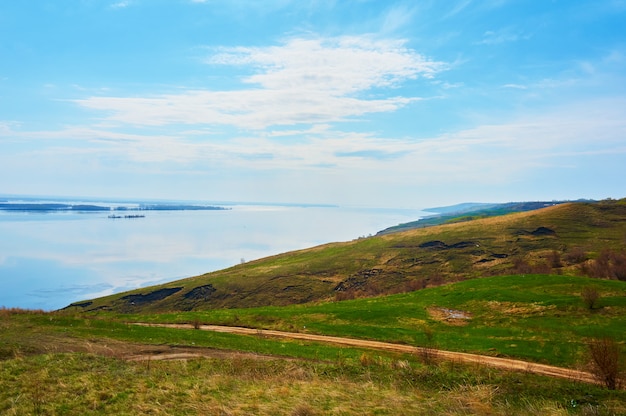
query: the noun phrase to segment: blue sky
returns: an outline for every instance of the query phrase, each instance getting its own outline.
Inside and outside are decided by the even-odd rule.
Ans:
[[[0,3],[0,194],[16,194],[259,202],[327,203],[345,205],[416,208],[469,201],[498,202],[525,200],[626,197],[626,0],[429,0],[421,1],[229,0],[31,0]]]

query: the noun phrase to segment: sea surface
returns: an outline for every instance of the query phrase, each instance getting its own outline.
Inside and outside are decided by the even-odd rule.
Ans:
[[[194,211],[186,210],[141,212],[142,218],[109,218],[110,212],[22,212],[0,211],[0,306],[50,310],[62,308],[73,302],[202,274],[263,257],[331,242],[348,241],[373,234],[387,227],[421,218],[427,214],[419,210],[388,209],[353,207],[226,204],[227,210],[212,210]]]

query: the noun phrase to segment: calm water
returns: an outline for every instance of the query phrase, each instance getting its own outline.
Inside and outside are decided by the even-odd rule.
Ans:
[[[390,226],[420,218],[425,213],[415,210],[397,210],[362,208],[262,206],[236,205],[225,211],[153,211],[145,213],[146,218],[128,219],[108,219],[108,213],[0,213],[0,306],[30,308],[57,309],[76,301],[187,277],[225,268],[246,261],[335,241],[347,241],[379,231]]]

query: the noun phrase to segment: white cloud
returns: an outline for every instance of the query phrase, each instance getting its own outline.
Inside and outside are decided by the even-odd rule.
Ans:
[[[42,140],[42,144],[35,147],[39,159],[55,154],[58,158],[86,157],[112,158],[145,164],[169,162],[181,166],[208,165],[248,171],[274,169],[284,170],[317,169],[321,166],[342,170],[357,169],[363,172],[381,170],[408,172],[412,171],[431,172],[442,170],[442,161],[458,170],[470,165],[501,166],[501,161],[516,160],[516,167],[539,160],[546,160],[558,154],[589,154],[623,147],[623,138],[626,134],[626,126],[621,109],[626,107],[622,100],[603,100],[581,103],[538,115],[527,115],[509,123],[486,124],[473,128],[425,139],[404,138],[396,139],[372,134],[337,131],[325,123],[305,129],[281,129],[244,135],[228,139],[216,138],[209,132],[191,131],[186,134],[132,134],[99,129],[72,127],[57,131],[29,132],[15,131],[5,124],[3,136],[21,140]],[[298,137],[297,141],[283,139],[283,137]],[[504,171],[511,170],[513,166],[503,166]]]
[[[510,83],[512,84],[506,84],[501,87],[503,88],[514,89],[523,90],[527,90],[528,88],[528,86],[520,84],[516,84]]]
[[[130,6],[130,1],[121,1],[114,3],[109,6],[112,9],[122,9],[127,7]]]
[[[0,177],[19,170],[33,172],[43,184],[49,172],[73,179],[77,171],[87,185],[111,181],[113,192],[119,192],[125,182],[119,178],[153,178],[141,188],[148,196],[150,191],[185,196],[205,187],[221,198],[236,200],[289,200],[365,203],[371,195],[386,195],[394,201],[418,199],[411,190],[455,189],[498,186],[519,182],[541,171],[548,178],[553,174],[564,175],[564,171],[581,174],[581,163],[605,157],[618,158],[625,154],[626,120],[623,116],[624,99],[581,102],[556,109],[518,116],[514,119],[421,139],[411,137],[395,138],[373,133],[342,132],[323,124],[301,129],[277,129],[266,132],[252,132],[228,139],[194,130],[189,134],[155,135],[148,132],[133,134],[75,127],[53,132],[7,132],[16,139],[0,141]],[[16,157],[14,152],[6,151],[12,144],[35,141]]]
[[[370,113],[394,111],[420,98],[395,96],[372,99],[367,93],[376,88],[393,88],[401,83],[421,77],[430,79],[446,68],[446,64],[431,60],[406,47],[402,40],[374,40],[368,37],[342,37],[328,39],[314,38],[290,40],[279,46],[259,48],[221,48],[206,61],[213,65],[243,65],[251,67],[258,72],[242,79],[243,85],[253,85],[248,88],[227,91],[195,90],[182,93],[147,97],[94,97],[75,101],[84,107],[109,113],[108,120],[136,125],[203,124],[229,125],[251,129],[262,129],[270,126],[327,123],[340,121]]]
[[[484,32],[483,37],[480,41],[476,42],[476,44],[489,45],[494,45],[512,42],[516,42],[522,40],[526,40],[530,39],[531,35],[530,34],[526,34],[520,31],[516,31],[511,28],[506,28],[496,31],[488,31]]]

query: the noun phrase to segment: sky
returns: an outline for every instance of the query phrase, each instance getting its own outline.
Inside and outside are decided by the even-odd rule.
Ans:
[[[626,198],[626,0],[425,0],[421,1],[355,0],[31,0],[0,2],[0,194],[44,195],[218,201],[302,203],[376,207],[421,208],[466,202]]]

